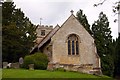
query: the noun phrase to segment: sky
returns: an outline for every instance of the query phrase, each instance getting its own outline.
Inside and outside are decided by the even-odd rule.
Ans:
[[[13,0],[13,1],[15,4],[17,8],[21,8],[21,10],[25,13],[25,17],[26,15],[31,21],[34,25],[36,25],[40,24],[40,18],[42,18],[41,23],[41,25],[51,25],[56,26],[57,24],[61,26],[65,21],[71,14],[70,11],[72,10],[75,12],[73,13],[76,17],[77,10],[78,12],[81,8],[83,11],[83,12],[87,17],[89,23],[92,27],[92,25],[94,22],[94,21],[98,20],[99,13],[102,11],[103,11],[103,13],[107,15],[108,19],[109,20],[112,33],[113,38],[115,39],[118,35],[118,22],[114,23],[114,20],[118,18],[119,17],[112,12],[112,7],[116,1],[119,1],[117,0],[107,0],[103,5],[96,7],[92,6],[96,3],[102,2],[104,0]]]

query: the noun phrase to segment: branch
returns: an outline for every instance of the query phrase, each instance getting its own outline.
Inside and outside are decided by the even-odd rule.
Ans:
[[[103,1],[97,4],[94,4],[94,7],[96,7],[103,4],[106,0],[103,0]]]

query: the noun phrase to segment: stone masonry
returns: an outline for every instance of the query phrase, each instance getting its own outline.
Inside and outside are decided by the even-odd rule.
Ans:
[[[42,25],[40,26],[39,24],[36,30],[37,36],[36,42],[37,44],[40,43],[41,40],[53,29],[53,26],[47,26],[49,25],[44,26],[46,25]],[[45,35],[41,35],[42,30],[45,31]]]
[[[96,45],[95,45],[93,37],[88,33],[86,29],[82,26],[73,14],[73,11],[72,13],[68,19],[63,23],[61,27],[60,28],[58,24],[54,29],[51,27],[49,27],[50,29],[40,26],[36,31],[37,31],[38,36],[37,40],[40,36],[40,40],[38,41],[38,45],[34,47],[32,51],[30,52],[35,52],[35,50],[41,51],[41,52],[45,53],[48,57],[50,62],[49,62],[47,70],[53,70],[57,68],[64,68],[65,70],[76,71],[84,73],[93,74],[99,75],[102,74],[101,69],[101,65],[100,59],[97,53]],[[68,48],[68,39],[70,36],[71,35],[76,35],[76,38],[78,42],[78,47],[74,45],[74,46],[73,45],[73,43],[70,43],[71,47]],[[40,31],[42,28],[47,29],[46,31],[48,30],[47,34],[43,36],[45,38],[41,38],[41,33]],[[77,54],[73,54],[73,47],[74,47],[74,49],[78,48],[78,52],[80,52]],[[72,55],[69,55],[69,49],[72,49]],[[71,36],[71,40],[74,40],[75,38],[73,39]],[[75,49],[74,51],[75,53],[77,52]],[[75,45],[75,42],[74,43]]]

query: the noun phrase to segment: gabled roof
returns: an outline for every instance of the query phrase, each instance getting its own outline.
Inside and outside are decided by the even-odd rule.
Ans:
[[[30,54],[33,50],[34,51],[35,48],[39,48],[38,49],[44,45],[47,41],[51,39],[51,37],[53,37],[55,33],[59,31],[69,19],[74,18],[80,23],[78,24],[81,24],[74,15],[72,11],[71,13],[72,13],[68,18],[61,26],[61,27],[58,25],[56,25],[56,27],[43,38],[41,42],[34,46],[35,47],[31,50]],[[88,34],[92,37],[87,31],[84,27],[83,27]]]
[[[49,40],[50,40],[53,35],[59,30],[60,26],[57,24],[55,28],[46,35],[38,44],[34,46],[32,50],[31,49],[30,54],[33,50],[34,51],[35,48],[39,48],[45,43]]]
[[[90,34],[80,22],[79,21],[75,16],[73,13],[73,10],[70,11],[72,11],[71,14],[66,21],[62,24],[60,28],[61,28],[72,18],[73,18],[81,25],[82,25],[82,27],[92,39],[95,39],[91,36],[93,35],[90,35]],[[59,28],[59,30],[60,30],[60,29]]]

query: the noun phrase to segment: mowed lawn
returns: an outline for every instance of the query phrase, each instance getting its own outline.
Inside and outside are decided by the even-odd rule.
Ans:
[[[2,78],[107,78],[111,79],[112,78],[105,76],[101,76],[103,77],[93,75],[80,73],[76,72],[72,72],[66,71],[67,72],[61,71],[54,71],[40,70],[32,70],[18,69],[3,69],[2,72]]]

